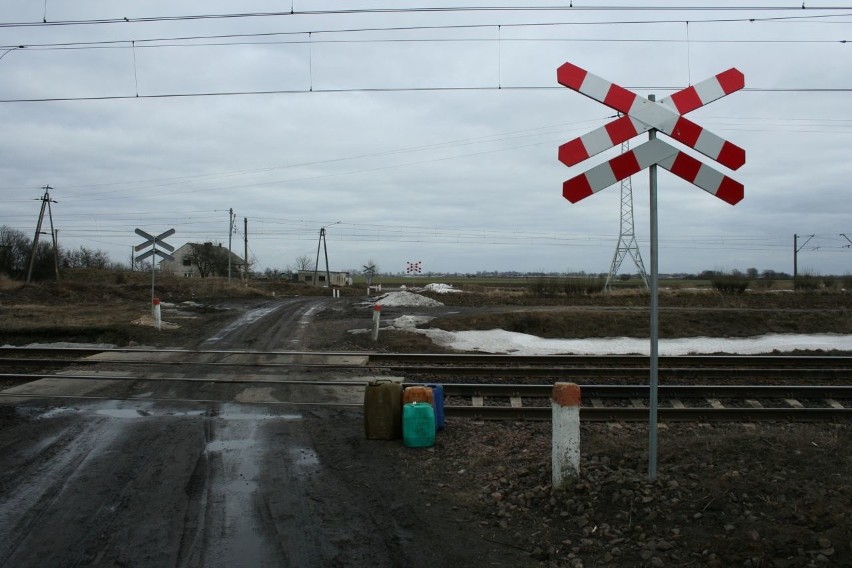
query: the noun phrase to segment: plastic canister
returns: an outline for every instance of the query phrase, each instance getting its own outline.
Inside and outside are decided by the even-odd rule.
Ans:
[[[377,380],[369,383],[365,389],[364,404],[364,420],[366,439],[392,440],[401,438],[402,434],[401,412],[402,408],[402,387],[400,383],[387,380]]]
[[[433,406],[435,414],[436,431],[444,430],[445,424],[444,399],[444,390],[442,385],[438,384],[427,384],[426,386],[432,389],[433,393]]]
[[[434,396],[433,389],[426,386],[419,385],[417,386],[409,386],[404,389],[403,394],[403,405],[412,402],[424,402],[434,406]]]
[[[430,447],[434,445],[435,439],[435,415],[432,405],[422,402],[412,402],[404,405],[402,414],[403,436],[404,445],[408,447],[417,448]]]

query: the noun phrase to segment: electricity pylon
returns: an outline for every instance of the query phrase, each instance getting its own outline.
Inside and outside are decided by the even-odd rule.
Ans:
[[[620,234],[616,249],[604,287],[604,291],[611,291],[611,281],[617,277],[619,269],[626,255],[631,257],[638,270],[640,276],[645,283],[646,289],[649,285],[647,276],[635,236],[634,225],[632,189],[631,176],[621,180]],[[625,141],[621,146],[622,154],[629,150],[629,142]]]

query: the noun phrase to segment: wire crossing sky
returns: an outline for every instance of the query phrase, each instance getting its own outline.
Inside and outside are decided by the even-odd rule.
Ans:
[[[128,259],[136,226],[154,234],[175,226],[174,242],[228,241],[228,209],[247,221],[247,235],[256,268],[285,268],[314,248],[321,228],[325,226],[332,269],[358,268],[372,258],[384,271],[401,271],[412,257],[422,260],[424,271],[606,271],[618,240],[619,187],[604,189],[594,199],[571,205],[561,195],[562,182],[595,163],[567,168],[555,159],[558,145],[612,121],[614,113],[556,84],[556,68],[569,61],[641,94],[664,96],[734,66],[745,74],[746,88],[688,117],[746,149],[747,165],[731,175],[745,185],[745,200],[731,208],[668,174],[660,176],[660,268],[664,273],[750,268],[792,272],[793,235],[815,235],[799,253],[799,270],[827,274],[852,273],[847,188],[852,167],[846,156],[852,125],[850,48],[852,5],[847,2],[721,2],[716,3],[583,1],[525,6],[510,2],[425,2],[401,8],[398,3],[318,0],[245,1],[237,14],[228,2],[64,3],[51,0],[0,7],[0,116],[4,124],[0,224],[33,236],[42,186],[50,184],[61,247],[105,249],[115,261]],[[638,173],[633,180],[637,241],[647,247],[647,178]],[[600,163],[618,155],[615,149],[596,158]]]

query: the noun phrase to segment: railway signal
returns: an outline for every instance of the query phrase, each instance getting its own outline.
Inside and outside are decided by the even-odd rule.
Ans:
[[[646,98],[568,62],[557,68],[557,81],[564,86],[608,106],[622,114],[615,121],[559,146],[558,160],[570,167],[645,132],[649,134],[648,140],[632,150],[591,168],[563,183],[563,197],[575,203],[644,169],[649,169],[651,263],[650,280],[651,303],[650,312],[649,480],[656,480],[658,367],[658,264],[657,169],[658,165],[733,206],[745,197],[742,184],[662,140],[655,138],[658,131],[735,171],[745,163],[745,150],[687,119],[683,115],[739,90],[745,86],[744,75],[734,67],[697,84],[681,90],[657,102],[653,95]]]
[[[407,262],[406,273],[409,274],[418,274],[422,273],[422,261],[416,261],[414,262]]]

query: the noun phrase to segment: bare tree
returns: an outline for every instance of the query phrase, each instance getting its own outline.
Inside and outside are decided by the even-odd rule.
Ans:
[[[88,249],[82,246],[78,250],[70,251],[62,255],[62,263],[65,268],[85,268],[104,269],[110,266],[110,260],[108,255],[105,251]]]
[[[307,255],[301,255],[295,258],[295,271],[306,270],[314,270],[314,262],[311,256]]]
[[[276,268],[266,268],[264,272],[268,280],[273,281],[273,282],[278,280],[281,274],[280,270]]]
[[[187,256],[190,260],[197,268],[201,277],[220,275],[226,275],[228,268],[228,251],[219,245],[214,247],[211,242],[200,244],[190,243],[190,252]]]
[[[371,257],[365,264],[366,267],[373,267],[373,271],[374,275],[378,275],[380,272],[380,268],[378,264]]]
[[[377,264],[372,259],[368,259],[366,263],[363,268],[363,273],[367,282],[367,286],[371,286],[373,278],[379,273],[379,268]]]
[[[7,273],[11,276],[20,275],[24,273],[27,267],[28,260],[32,249],[32,242],[23,232],[16,230],[4,225],[0,227],[0,264],[0,271]]]

